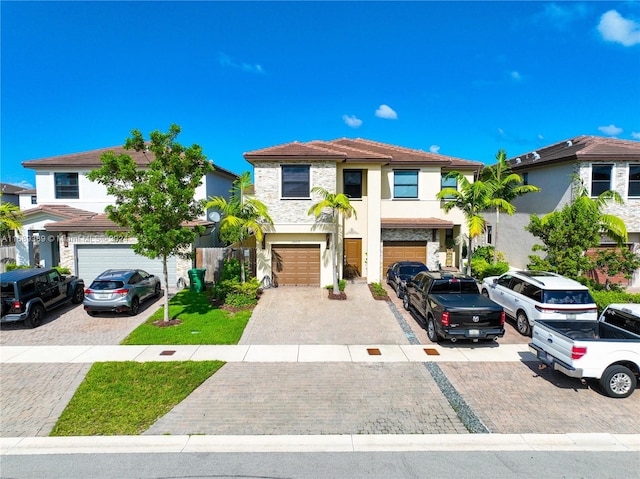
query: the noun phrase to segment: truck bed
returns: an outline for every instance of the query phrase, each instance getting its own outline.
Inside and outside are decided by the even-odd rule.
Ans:
[[[549,328],[574,340],[586,341],[593,340],[627,340],[640,342],[640,336],[633,333],[609,324],[599,321],[582,321],[552,320],[538,320],[539,323]]]

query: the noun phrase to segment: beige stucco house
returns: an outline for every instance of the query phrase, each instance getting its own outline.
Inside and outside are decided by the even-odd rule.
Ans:
[[[312,285],[325,286],[332,283],[330,247],[334,240],[343,260],[339,267],[341,276],[361,276],[372,282],[383,281],[387,266],[397,260],[416,260],[424,262],[430,268],[460,265],[460,250],[457,245],[447,251],[447,245],[452,246],[454,238],[466,232],[464,217],[457,208],[446,214],[435,195],[444,187],[455,187],[455,182],[444,178],[450,170],[462,171],[472,181],[476,172],[484,165],[480,163],[368,140],[343,138],[331,141],[294,142],[245,153],[244,157],[254,168],[255,197],[266,204],[274,224],[257,247],[257,276],[259,280],[267,279],[278,285]],[[348,195],[357,215],[341,222],[339,238],[333,238],[331,224],[317,221],[308,211],[320,198],[310,192],[315,187]]]
[[[531,247],[539,240],[524,229],[529,223],[531,214],[543,215],[561,209],[572,200],[572,179],[577,174],[593,198],[607,190],[617,191],[624,201],[623,205],[611,203],[604,209],[605,213],[616,215],[624,220],[629,237],[627,245],[632,251],[640,252],[640,142],[593,136],[578,136],[537,150],[521,154],[508,160],[512,169],[522,177],[525,183],[541,187],[541,192],[528,194],[513,201],[517,212],[512,216],[500,215],[498,249],[505,253],[507,261],[515,268],[526,268],[529,255],[533,254]],[[491,245],[494,228],[495,215],[487,214],[488,226],[484,242]],[[628,286],[640,287],[640,271],[636,271]],[[603,237],[602,246],[613,246],[613,241]]]

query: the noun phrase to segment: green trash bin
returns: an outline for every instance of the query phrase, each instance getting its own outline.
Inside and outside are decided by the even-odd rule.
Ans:
[[[203,292],[205,289],[205,281],[204,277],[205,277],[206,268],[195,268],[188,271],[190,283],[190,291],[195,292]]]

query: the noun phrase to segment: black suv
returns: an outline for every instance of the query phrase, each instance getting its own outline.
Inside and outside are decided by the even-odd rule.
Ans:
[[[74,276],[63,276],[55,269],[31,268],[33,269],[20,269],[0,274],[1,300],[1,311],[0,322],[7,322],[24,321],[28,327],[33,328],[41,324],[47,311],[69,301],[75,304],[81,303],[84,298],[84,281]]]

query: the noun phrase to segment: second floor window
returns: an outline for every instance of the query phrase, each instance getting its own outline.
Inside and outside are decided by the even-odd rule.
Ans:
[[[396,170],[394,173],[394,183],[393,194],[394,198],[418,198],[418,170]]]
[[[628,197],[640,197],[640,165],[630,165],[629,168]]]
[[[344,194],[350,198],[362,198],[362,170],[344,170]]]
[[[55,183],[55,197],[58,199],[79,199],[78,177],[78,173],[54,173]]]
[[[526,172],[522,174],[523,185],[529,185],[529,179],[528,172]]]
[[[310,165],[284,165],[281,167],[282,179],[282,198],[310,198]]]
[[[596,197],[606,191],[611,189],[612,165],[606,164],[602,165],[598,164],[599,165],[594,164],[592,167],[591,194],[592,197]]]
[[[444,188],[449,188],[457,190],[457,179],[452,177],[448,178],[447,177],[448,172],[443,172],[441,175],[441,190],[446,189]],[[454,196],[452,195],[447,195],[446,199],[447,198],[454,198]]]

